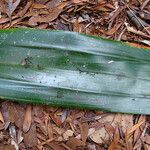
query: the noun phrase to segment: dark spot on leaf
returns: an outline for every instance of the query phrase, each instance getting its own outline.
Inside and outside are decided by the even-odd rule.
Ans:
[[[62,90],[58,90],[57,93],[57,98],[63,98],[64,94],[63,96],[63,91]]]

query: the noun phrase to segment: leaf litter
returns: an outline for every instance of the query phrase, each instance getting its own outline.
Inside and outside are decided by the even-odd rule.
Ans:
[[[90,111],[70,109],[66,109],[54,108],[46,106],[34,106],[23,104],[18,104],[2,100],[0,110],[0,149],[37,149],[41,150],[46,149],[61,150],[67,150],[86,149],[93,150],[106,149],[110,150],[131,149],[137,150],[150,148],[149,144],[150,144],[149,116],[143,115],[132,115],[108,113],[100,111]],[[150,14],[149,0],[128,0],[124,1],[110,0],[112,1],[103,0],[99,1],[95,0],[63,0],[65,1],[57,0],[31,0],[27,1],[19,0],[2,0],[0,3],[0,29],[19,27],[24,28],[34,28],[54,30],[66,30],[79,32],[93,35],[102,36],[106,38],[120,40],[135,46],[149,48],[150,30],[149,14]]]

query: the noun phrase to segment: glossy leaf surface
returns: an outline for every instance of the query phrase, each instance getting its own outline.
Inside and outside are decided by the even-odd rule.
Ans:
[[[21,102],[26,102],[51,105],[55,106],[94,109],[107,110],[105,111],[145,114],[150,114],[150,51],[129,46],[123,43],[77,33],[60,31],[39,30],[31,29],[12,29],[8,30],[0,30],[0,98]]]

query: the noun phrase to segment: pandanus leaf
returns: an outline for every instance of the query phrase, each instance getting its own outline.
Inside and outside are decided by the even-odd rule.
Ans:
[[[124,43],[92,36],[71,32],[28,29],[11,29],[7,30],[0,30],[0,98],[20,102],[27,102],[35,104],[44,104],[53,106],[78,108],[98,110],[103,110],[113,112],[118,112],[140,114],[150,114],[150,52],[149,50],[132,47]]]

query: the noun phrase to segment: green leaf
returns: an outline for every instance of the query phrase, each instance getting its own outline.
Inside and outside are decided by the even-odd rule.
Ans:
[[[150,114],[150,51],[133,47],[123,43],[92,36],[85,35],[77,33],[60,31],[37,30],[33,29],[11,29],[9,30],[0,30],[0,95],[1,99],[6,99],[21,102],[28,102],[36,104],[45,104],[55,106],[80,108],[97,109],[113,112],[119,112],[141,114]]]

